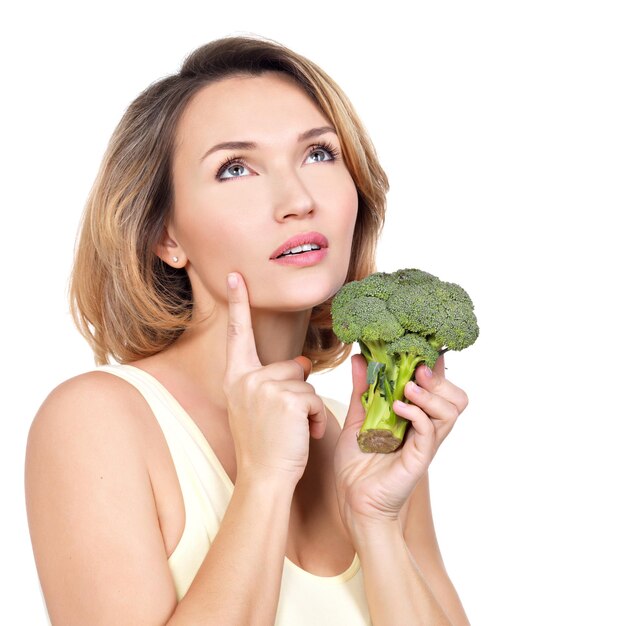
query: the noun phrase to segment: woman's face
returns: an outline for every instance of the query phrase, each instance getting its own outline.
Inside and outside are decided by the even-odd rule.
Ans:
[[[339,289],[347,274],[357,210],[357,190],[341,156],[339,140],[330,123],[305,92],[288,77],[277,72],[268,72],[258,76],[231,77],[204,87],[192,100],[179,122],[173,166],[174,209],[168,228],[169,238],[179,246],[178,251],[168,253],[168,258],[183,253],[197,307],[209,311],[214,300],[226,300],[226,276],[231,271],[241,272],[247,284],[251,307],[285,311],[304,310],[324,301]],[[288,240],[301,235],[309,243],[322,249],[288,257],[274,258]]]

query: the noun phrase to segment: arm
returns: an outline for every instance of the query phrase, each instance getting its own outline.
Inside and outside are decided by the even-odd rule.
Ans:
[[[430,500],[428,472],[426,473],[413,491],[401,513],[403,533],[406,544],[417,566],[422,573],[439,604],[444,610],[454,626],[466,626],[470,624],[459,597],[446,571],[437,540],[433,520]]]
[[[364,410],[360,401],[362,392],[367,388],[366,366],[362,355],[352,359],[353,369],[353,392],[347,417],[335,451],[335,467],[337,491],[343,522],[360,552],[366,584],[366,593],[375,624],[399,623],[467,625],[467,619],[446,574],[436,542],[428,494],[427,469],[436,451],[467,402],[464,392],[444,380],[442,356],[433,371],[418,368],[416,379],[421,388],[405,387],[405,395],[413,404],[394,402],[394,411],[413,422],[402,448],[390,454],[363,454],[356,443],[356,435],[364,420]]]
[[[363,524],[353,527],[352,537],[362,565],[365,587],[369,610],[374,626],[394,626],[398,624],[412,624],[416,626],[453,626],[437,600],[411,554],[404,540],[400,521],[394,521]]]
[[[181,601],[173,617],[167,624],[174,626],[193,624],[244,624],[252,626],[273,625],[275,621],[285,554],[291,500],[294,493],[275,481],[264,482],[254,477],[240,477],[237,481],[231,502],[212,546],[187,594]]]
[[[55,390],[45,401],[35,419],[29,435],[26,463],[26,494],[31,537],[42,588],[53,624],[179,625],[205,623],[234,624],[273,624],[285,551],[291,493],[286,486],[240,478],[219,533],[188,593],[177,606],[144,453],[142,419],[153,419],[145,402],[137,394],[128,392],[126,384],[106,374],[92,373],[72,379]]]

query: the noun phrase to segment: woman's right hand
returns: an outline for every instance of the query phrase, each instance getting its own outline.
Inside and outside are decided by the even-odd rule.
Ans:
[[[229,315],[227,331],[227,357],[223,388],[226,397],[230,427],[235,447],[238,475],[278,477],[282,481],[291,481],[294,488],[304,472],[309,455],[309,437],[321,438],[325,431],[327,420],[324,404],[312,385],[305,382],[310,362],[304,357],[262,365],[257,354],[251,319],[247,288],[241,274],[229,274],[236,277],[236,285],[227,284]]]

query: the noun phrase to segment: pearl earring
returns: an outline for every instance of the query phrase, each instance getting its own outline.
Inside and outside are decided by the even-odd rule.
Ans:
[[[176,264],[179,260],[177,256],[174,256],[173,259],[173,260]]]

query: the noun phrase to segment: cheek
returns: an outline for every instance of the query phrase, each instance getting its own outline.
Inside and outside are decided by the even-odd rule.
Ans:
[[[181,215],[180,241],[188,258],[188,274],[198,303],[204,302],[205,293],[210,294],[209,300],[226,300],[226,275],[232,271],[239,271],[245,274],[245,268],[259,264],[250,261],[259,250],[253,248],[258,239],[254,234],[259,232],[260,228],[249,220],[234,220],[228,210],[209,210],[189,211],[187,215]]]
[[[350,183],[346,185],[339,204],[337,213],[335,214],[337,226],[339,227],[339,231],[343,236],[343,243],[342,247],[348,259],[350,258],[351,249],[358,212],[358,195],[356,187],[350,178]]]
[[[197,181],[194,191],[188,191],[180,213],[180,225],[184,232],[184,247],[192,264],[203,264],[209,261],[220,266],[229,265],[233,258],[246,255],[250,245],[262,230],[261,225],[256,223],[258,211],[250,210],[256,200],[252,190],[247,190],[245,185],[238,182],[227,182],[209,187],[202,181]]]
[[[211,256],[218,260],[230,246],[230,237],[232,237],[232,229],[224,228],[224,222],[215,216],[210,216],[205,212],[199,211],[195,214],[186,216],[180,221],[184,223],[179,230],[181,243],[191,264],[195,265]]]
[[[239,221],[235,222],[222,215],[212,215],[211,219],[206,218],[197,224],[197,229],[191,234],[190,241],[191,249],[190,256],[190,263],[196,267],[196,271],[201,271],[206,274],[205,278],[210,281],[225,280],[227,272],[244,268],[251,263],[257,264],[263,242],[257,234],[263,230],[259,226],[251,221]]]

